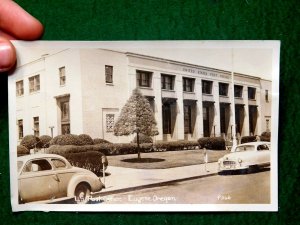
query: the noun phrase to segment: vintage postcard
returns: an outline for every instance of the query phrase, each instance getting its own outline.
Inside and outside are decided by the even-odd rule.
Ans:
[[[277,163],[278,149],[279,63],[280,41],[129,41],[107,42],[63,42],[39,41],[31,43],[15,41],[18,58],[16,69],[9,79],[9,110],[11,201],[13,211],[184,211],[278,211],[278,167]]]

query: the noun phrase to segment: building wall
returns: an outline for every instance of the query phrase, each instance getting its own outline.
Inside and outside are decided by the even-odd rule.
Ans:
[[[24,135],[33,134],[33,117],[40,116],[40,136],[45,134],[52,135],[49,127],[53,127],[53,136],[61,134],[60,123],[60,112],[59,103],[60,99],[69,99],[70,105],[70,132],[74,134],[88,134],[94,138],[103,138],[113,142],[130,142],[133,137],[114,137],[112,130],[107,131],[107,117],[112,124],[117,120],[122,108],[130,96],[133,89],[137,87],[137,70],[147,71],[152,73],[151,83],[150,87],[140,87],[141,92],[151,101],[159,133],[154,139],[155,141],[168,140],[195,140],[204,135],[203,107],[208,106],[209,126],[208,136],[223,136],[229,139],[232,137],[232,131],[235,127],[234,117],[235,113],[234,108],[240,107],[241,113],[241,131],[240,136],[259,134],[267,129],[267,125],[271,129],[271,81],[263,80],[259,78],[241,74],[234,73],[234,84],[243,86],[243,94],[241,98],[234,98],[230,72],[157,58],[130,53],[122,53],[114,51],[97,49],[67,49],[51,55],[45,56],[38,60],[19,67],[16,73],[16,81],[24,79],[24,95],[17,98],[17,119],[23,119],[24,129]],[[170,134],[163,134],[162,105],[166,102],[171,102],[171,124],[172,130]],[[184,131],[184,104],[191,105],[192,132],[188,135]],[[28,78],[39,73],[41,89],[37,92],[29,94]],[[174,75],[174,90],[162,90],[161,83],[162,74]],[[194,78],[194,92],[183,92],[183,78]],[[221,133],[220,112],[220,104],[225,105],[226,135]],[[250,134],[249,108],[254,110],[257,121],[254,132]],[[113,83],[107,83],[105,79],[105,65],[113,66]],[[202,80],[212,81],[212,89],[210,94],[202,93]],[[60,67],[65,67],[66,75],[66,85],[59,85],[59,71]],[[225,97],[219,95],[219,82],[228,84],[228,93]],[[255,99],[248,100],[248,86],[256,89]],[[265,100],[265,91],[269,90],[269,101]]]

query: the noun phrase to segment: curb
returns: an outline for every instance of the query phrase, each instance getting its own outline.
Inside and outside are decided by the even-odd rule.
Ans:
[[[172,184],[172,183],[185,181],[202,178],[218,175],[218,172],[214,173],[208,174],[183,178],[166,181],[149,184],[142,185],[136,186],[120,189],[113,190],[104,192],[100,192],[102,191],[92,194],[94,195],[98,195],[105,196],[113,194],[118,194],[120,193],[134,191],[143,189],[156,187],[159,186],[164,186]]]

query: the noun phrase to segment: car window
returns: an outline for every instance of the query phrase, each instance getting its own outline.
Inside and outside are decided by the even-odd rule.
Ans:
[[[264,144],[260,145],[258,145],[257,150],[260,151],[265,150],[269,150],[269,149],[268,145]]]
[[[59,159],[51,159],[51,161],[53,164],[55,168],[60,169],[66,168],[66,163],[63,161]]]
[[[253,145],[245,145],[243,146],[237,146],[235,150],[235,152],[252,151],[254,151],[254,149],[255,149]]]
[[[23,172],[37,172],[41,171],[52,170],[52,167],[48,161],[44,159],[39,159],[37,160],[33,160],[27,163],[23,170]]]
[[[17,162],[18,172],[19,172],[22,167],[23,163],[23,161],[19,161]]]

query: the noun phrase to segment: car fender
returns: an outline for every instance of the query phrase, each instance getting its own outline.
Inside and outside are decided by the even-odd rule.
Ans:
[[[86,174],[74,174],[70,180],[68,185],[67,194],[68,197],[73,197],[74,195],[75,190],[76,186],[80,183],[87,183],[90,187],[92,191],[94,187],[93,182],[94,184],[93,178]]]

